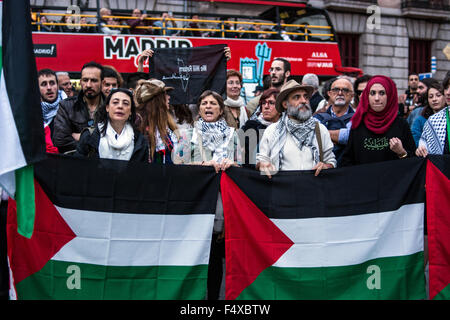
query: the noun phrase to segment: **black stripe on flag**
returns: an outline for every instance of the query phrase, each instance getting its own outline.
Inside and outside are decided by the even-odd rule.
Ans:
[[[153,57],[149,61],[150,78],[155,78],[163,81],[169,87],[175,88],[167,93],[171,94],[171,104],[196,104],[200,95],[206,90],[211,90],[221,94],[224,92],[226,83],[226,61],[224,53],[225,44],[220,44],[206,46],[186,48],[156,48]]]
[[[214,214],[216,206],[219,188],[220,176],[216,174],[212,167],[179,165],[165,165],[141,163],[134,163],[125,161],[104,159],[98,160],[73,158],[68,156],[58,155],[49,155],[50,158],[35,165],[35,176],[51,201],[56,205],[67,208],[97,211],[127,213],[162,214]]]
[[[6,87],[22,148],[26,161],[28,165],[46,158],[45,149],[45,144],[42,113],[40,103],[40,92],[38,87],[36,66],[33,48],[31,28],[30,5],[29,0],[15,0],[13,1],[3,1],[2,32],[2,36],[3,72],[5,77]]]
[[[425,202],[425,191],[424,187],[426,162],[423,158],[411,158],[343,168],[324,170],[316,178],[312,171],[282,171],[274,175],[270,179],[253,170],[233,168],[227,171],[228,175],[255,204],[262,211],[270,218],[287,219],[345,216],[398,210],[402,205]]]
[[[428,158],[449,180],[450,178],[450,155],[429,155]]]

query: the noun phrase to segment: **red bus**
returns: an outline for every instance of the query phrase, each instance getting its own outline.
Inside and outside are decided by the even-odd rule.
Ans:
[[[170,27],[164,23],[164,28],[157,28],[162,35],[134,35],[130,34],[110,35],[98,33],[79,33],[72,22],[73,32],[33,32],[33,38],[37,69],[48,68],[58,71],[66,71],[77,76],[83,64],[89,61],[95,61],[104,65],[111,65],[124,75],[137,71],[137,62],[140,55],[145,49],[180,47],[193,47],[217,44],[226,44],[230,47],[232,56],[227,65],[229,69],[239,70],[243,76],[246,95],[250,98],[255,87],[262,84],[263,76],[269,74],[270,62],[274,57],[282,57],[290,61],[292,67],[291,74],[294,79],[308,73],[316,73],[322,80],[345,73],[361,74],[361,70],[354,68],[346,68],[341,65],[341,58],[335,32],[330,19],[326,11],[300,3],[247,0],[238,3],[246,2],[257,5],[271,3],[283,4],[283,6],[273,6],[259,15],[257,21],[240,16],[229,22],[237,27],[226,34],[235,33],[236,37],[224,37],[226,21],[222,20],[210,20],[200,17],[197,21],[201,27],[200,31],[210,34],[206,37],[183,36],[184,32],[190,29],[185,27]],[[39,17],[53,15],[40,13],[36,24],[39,28],[43,25],[62,25],[54,22],[39,23]],[[178,25],[187,24],[191,19],[174,18]],[[164,35],[167,30],[176,30],[179,36],[168,36]],[[130,19],[130,13],[114,17],[118,19]],[[128,25],[122,24],[116,28],[126,29]],[[260,25],[260,31],[251,30]],[[237,2],[229,0],[218,0],[226,2]],[[144,72],[148,70],[148,66],[144,65]],[[87,17],[97,17],[94,15],[83,15]],[[95,23],[85,25],[96,27]],[[159,18],[147,18],[155,21]],[[256,34],[263,35],[260,37],[253,36]]]

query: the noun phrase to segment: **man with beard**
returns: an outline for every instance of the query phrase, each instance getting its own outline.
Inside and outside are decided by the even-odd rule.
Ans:
[[[407,119],[407,121],[410,126],[411,127],[417,117],[419,117],[424,108],[427,104],[428,97],[426,96],[428,88],[433,83],[439,82],[435,79],[431,78],[424,78],[418,82],[417,93],[416,106],[414,110],[410,113]]]
[[[82,67],[80,80],[81,90],[77,97],[68,98],[61,102],[55,120],[53,139],[54,144],[58,149],[60,153],[69,153],[75,151],[81,133],[84,128],[93,127],[94,123],[94,114],[96,110],[101,104],[104,98],[101,89],[101,83],[103,79],[103,68],[100,64],[93,62],[89,62]]]
[[[269,70],[270,74],[270,88],[275,88],[280,90],[282,86],[286,83],[291,73],[291,66],[290,62],[283,58],[275,58],[272,62],[271,66]],[[257,96],[248,102],[247,106],[246,106],[249,119],[256,110],[259,104],[260,96]]]
[[[54,119],[57,113],[59,107],[59,103],[64,99],[68,97],[63,90],[58,90],[58,82],[56,73],[50,69],[43,69],[38,72],[38,81],[40,92],[42,113],[45,126],[49,126],[51,132],[53,132],[54,123],[53,119]]]
[[[413,72],[408,75],[408,88],[404,94],[398,96],[399,108],[400,115],[401,115],[405,118],[415,109],[417,100],[417,91],[419,84],[419,77],[417,73]]]
[[[257,155],[256,160],[257,161],[256,168],[269,177],[279,170],[315,170],[316,177],[323,169],[333,168],[336,167],[336,160],[333,151],[333,145],[328,130],[316,119],[312,117],[312,111],[309,101],[314,89],[311,86],[298,84],[295,80],[291,80],[282,86],[281,91],[276,100],[276,108],[282,115],[279,121],[270,125],[265,131],[260,143],[260,151]]]
[[[337,160],[338,164],[348,139],[348,132],[350,129],[350,121],[354,113],[351,103],[354,95],[353,89],[353,85],[348,78],[337,78],[331,85],[330,89],[328,92],[330,103],[331,105],[323,112],[315,114],[314,117],[320,121],[328,130],[334,146],[333,151]],[[345,132],[347,135],[343,136]]]

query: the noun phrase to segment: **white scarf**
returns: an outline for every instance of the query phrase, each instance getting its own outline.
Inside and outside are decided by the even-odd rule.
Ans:
[[[248,116],[246,111],[244,99],[240,96],[237,100],[234,100],[229,97],[228,96],[226,100],[224,100],[224,105],[229,107],[232,108],[238,108],[240,109],[240,113],[239,120],[240,127],[242,127],[248,119]]]
[[[195,124],[195,128],[192,137],[191,141],[194,145],[198,145],[199,139],[198,134],[201,138],[202,147],[207,148],[213,153],[213,159],[217,162],[221,162],[224,158],[229,158],[228,145],[233,135],[234,129],[228,126],[226,122],[223,118],[215,122],[205,122],[201,117]]]
[[[116,133],[108,120],[108,122],[105,135],[100,138],[99,147],[99,157],[102,158],[124,160],[130,160],[134,149],[134,131],[130,123],[126,122],[126,123],[120,134]],[[103,127],[103,124],[99,124],[98,127],[100,131]]]

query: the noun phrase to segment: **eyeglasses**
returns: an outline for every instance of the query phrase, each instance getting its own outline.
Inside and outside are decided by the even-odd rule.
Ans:
[[[363,90],[356,90],[355,92],[358,96],[362,94]]]
[[[343,92],[341,93],[347,94],[351,92],[351,90],[347,88],[343,88],[333,87],[335,88],[331,88],[330,92],[331,90],[332,92],[337,94],[338,93],[341,91]]]
[[[266,105],[264,104],[275,105],[275,101],[266,100],[261,102],[261,106]]]

